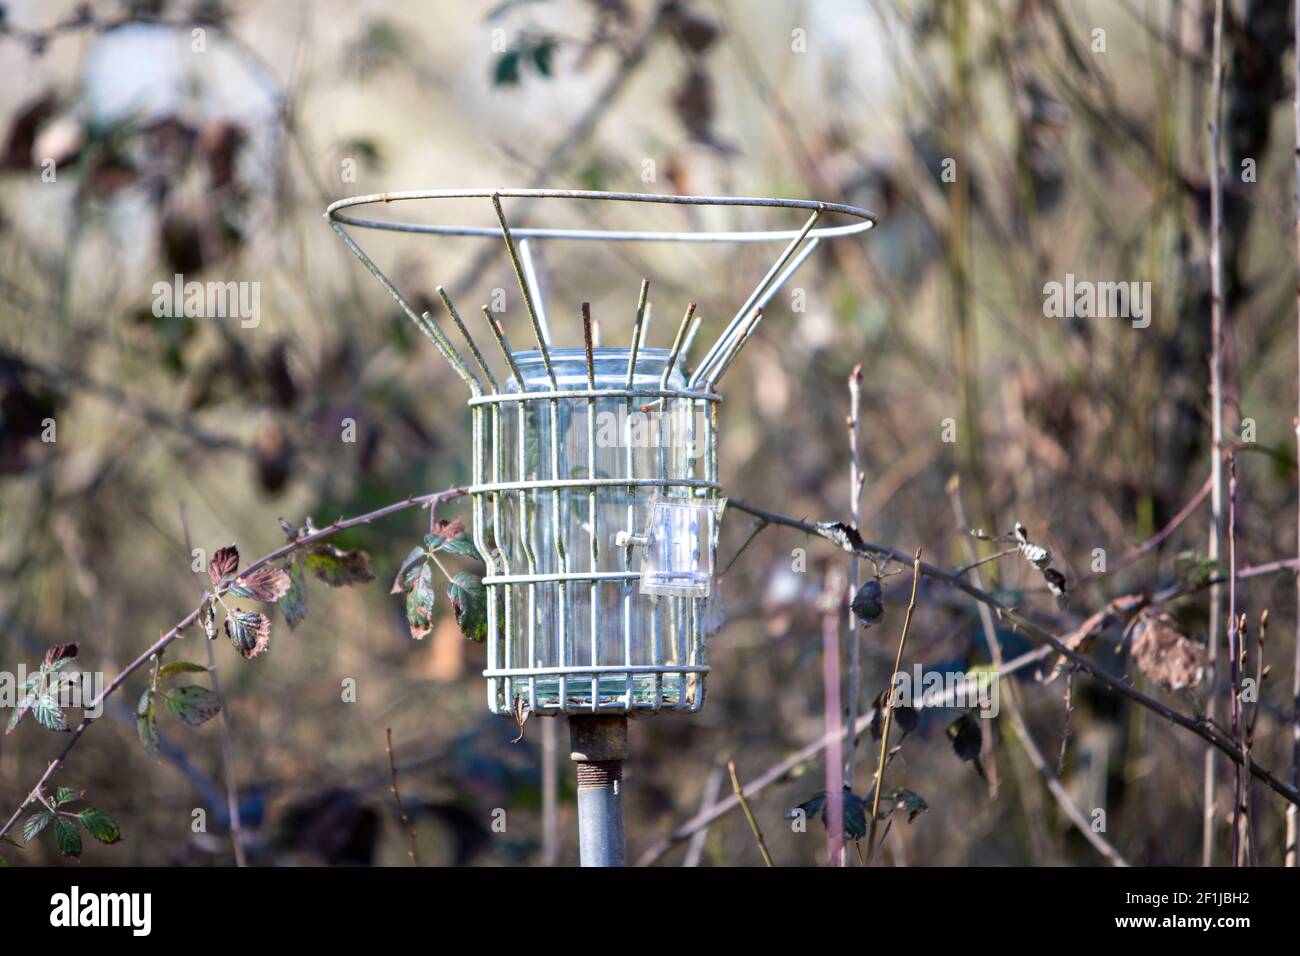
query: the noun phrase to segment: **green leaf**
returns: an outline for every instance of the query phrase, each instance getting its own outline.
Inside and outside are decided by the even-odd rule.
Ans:
[[[892,811],[904,810],[908,815],[908,822],[911,823],[917,815],[927,812],[929,808],[927,803],[921,796],[910,790],[903,788],[895,788],[882,795],[882,799],[890,800],[893,804]]]
[[[35,837],[41,833],[54,818],[54,814],[46,809],[35,811],[26,821],[23,830],[23,841],[30,844]]]
[[[884,615],[885,610],[881,585],[879,580],[873,578],[868,580],[860,587],[851,604],[851,610],[862,626],[868,629],[880,622]]]
[[[88,808],[78,813],[77,817],[90,835],[99,842],[107,844],[113,844],[119,842],[122,838],[120,828],[112,818],[102,809],[94,808]]]
[[[856,796],[846,787],[843,793],[843,821],[845,838],[851,840],[859,840],[867,836],[867,819],[869,815],[869,808],[863,799]]]
[[[502,54],[493,73],[493,84],[499,86],[514,86],[520,83],[520,53],[516,50],[511,50]]]
[[[259,568],[236,579],[230,591],[238,597],[247,598],[267,603],[278,602],[289,590],[292,584],[289,575],[281,568],[268,565]]]
[[[458,626],[465,637],[474,641],[483,641],[487,634],[487,622],[486,589],[479,577],[463,572],[458,574],[448,583],[448,597],[452,602]]]
[[[412,638],[422,639],[432,630],[435,599],[432,568],[426,561],[419,569],[406,596],[406,615]]]
[[[33,715],[40,724],[48,729],[65,732],[70,729],[65,714],[52,696],[45,694],[36,696],[33,700],[30,708]]]
[[[212,690],[200,686],[190,685],[168,689],[164,696],[164,703],[170,713],[191,726],[201,725],[215,716],[220,712],[220,699]]]
[[[159,670],[159,677],[164,678],[183,673],[206,673],[209,669],[208,667],[194,662],[182,661],[173,661],[162,666]]]
[[[551,65],[554,48],[554,41],[547,39],[540,42],[532,48],[531,55],[534,64],[540,74],[547,77],[551,76]]]
[[[55,821],[56,840],[59,851],[70,858],[79,858],[82,851],[82,840],[79,828],[73,820],[60,815]]]
[[[390,594],[401,594],[408,590],[413,584],[413,577],[416,571],[415,565],[426,557],[427,553],[425,547],[414,547],[403,561],[395,578]]]
[[[296,559],[290,562],[287,571],[290,581],[290,586],[288,590],[279,602],[279,607],[291,632],[307,615],[307,595],[305,583],[305,578],[302,562]]]
[[[463,522],[459,519],[439,520],[434,523],[430,534],[425,537],[426,548],[431,552],[441,551],[482,560],[470,534],[466,530]]]
[[[246,659],[251,659],[262,653],[269,646],[270,630],[270,622],[268,617],[260,612],[237,609],[227,615],[224,624],[227,635],[241,655]]]
[[[55,805],[60,806],[73,801],[80,800],[84,795],[84,791],[79,791],[69,787],[59,787],[56,792],[55,799]]]
[[[12,732],[23,718],[27,712],[30,706],[31,700],[30,696],[23,696],[18,699],[8,719],[5,733],[8,734]]]
[[[969,712],[965,712],[947,726],[946,732],[955,753],[963,762],[972,762],[981,779],[987,779],[980,758],[983,736],[978,719]]]
[[[319,579],[332,587],[344,586],[359,583],[366,583],[374,579],[368,553],[360,549],[344,551],[331,544],[322,544],[311,549],[304,559],[305,567]]]
[[[156,711],[154,703],[154,695],[152,690],[146,690],[141,697],[136,711],[138,735],[146,750],[156,759],[158,758],[158,736],[156,722]]]
[[[842,794],[843,814],[843,827],[845,839],[854,841],[862,839],[867,833],[867,818],[869,811],[866,801],[852,793],[849,788],[845,787]],[[827,827],[826,791],[820,791],[807,801],[794,807],[786,813],[786,819],[796,819],[802,814],[805,820],[820,813],[823,825]]]

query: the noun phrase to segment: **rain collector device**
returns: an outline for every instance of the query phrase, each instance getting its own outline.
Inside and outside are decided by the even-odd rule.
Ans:
[[[718,527],[725,505],[718,474],[720,379],[761,321],[764,306],[825,238],[854,235],[872,227],[875,215],[853,206],[788,199],[679,196],[558,190],[502,189],[386,193],[338,200],[326,210],[330,225],[428,338],[468,387],[473,446],[470,493],[474,541],[487,566],[487,705],[498,715],[568,716],[573,758],[578,763],[580,852],[583,865],[620,865],[624,860],[621,779],[629,713],[698,712],[704,701],[707,676],[706,634],[711,613]],[[536,275],[532,245],[544,242],[786,243],[781,253],[705,354],[689,369],[691,347],[702,320],[687,303],[669,347],[647,346],[648,282],[642,282],[629,341],[612,348],[596,346],[588,308],[582,306],[581,339],[555,346]],[[416,310],[354,240],[345,226],[428,235],[494,238],[504,242],[524,301],[521,315],[499,317],[484,306],[478,332],[494,340],[502,358],[492,363],[442,286],[437,290],[446,313],[443,324]],[[676,232],[510,226],[501,200],[798,209],[809,215],[800,228],[768,231]],[[498,227],[469,227],[360,218],[357,206],[477,198],[491,203]],[[826,212],[850,218],[846,225],[818,226]],[[507,335],[526,336],[534,347],[515,351]]]

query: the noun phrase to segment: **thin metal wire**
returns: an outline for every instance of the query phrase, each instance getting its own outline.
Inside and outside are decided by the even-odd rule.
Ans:
[[[499,392],[500,388],[496,379],[473,338],[443,286],[439,285],[435,288],[445,308],[460,332],[484,376],[492,387],[492,394]]]
[[[742,327],[752,312],[758,300],[768,289],[808,236],[821,216],[824,209],[818,208],[809,218],[803,227],[788,245],[735,315],[693,374],[689,385],[705,379],[727,351],[734,339],[740,336]]]
[[[661,379],[660,388],[666,391],[668,382],[682,349],[685,337],[692,322],[696,308],[696,303],[689,302],[670,351],[670,355]]]
[[[550,357],[549,350],[528,283],[525,277],[522,264],[517,253],[514,241],[501,204],[499,194],[493,194],[491,200],[501,227],[501,231],[515,274],[517,282],[523,296],[525,305],[552,387],[557,388],[555,376]]]
[[[599,572],[599,525],[596,487],[589,484],[588,493],[590,572],[592,576],[589,595],[590,615],[590,658],[593,666],[599,665],[599,611],[600,585],[597,576]],[[587,478],[594,478],[596,473],[595,441],[596,393],[594,360],[593,327],[589,302],[582,302],[581,309],[588,389],[590,395],[587,399]],[[599,707],[599,679],[594,673],[591,680],[591,706],[594,712]]]
[[[844,226],[824,227],[811,233],[812,237],[831,238],[855,235],[873,227],[879,219],[875,213],[851,205],[779,198],[687,196],[600,191],[540,189],[405,190],[338,199],[327,208],[326,215],[332,222],[398,232],[455,236],[500,237],[499,230],[488,227],[448,226],[367,219],[345,214],[341,211],[354,207],[403,201],[487,198],[518,198],[584,200],[657,204],[822,210],[847,216],[860,221]],[[800,230],[686,232],[535,228],[517,228],[513,233],[519,238],[538,238],[609,242],[614,241],[724,242],[738,243],[786,241],[798,235]]]
[[[717,382],[727,370],[753,334],[761,321],[764,314],[762,309],[758,308],[754,312],[751,320],[740,335],[735,340],[727,352],[719,361],[716,372],[712,373],[709,379],[710,390],[715,387]]]

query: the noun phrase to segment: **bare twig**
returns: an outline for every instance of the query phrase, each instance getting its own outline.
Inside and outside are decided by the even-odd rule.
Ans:
[[[1063,703],[1064,710],[1061,740],[1056,772],[1059,777],[1064,772],[1065,762],[1068,751],[1068,746],[1072,728],[1073,702],[1073,688],[1074,670],[1072,667],[1066,675]]]
[[[705,814],[711,811],[717,804],[720,788],[723,781],[724,767],[720,762],[713,765],[705,782],[699,813]],[[682,865],[688,868],[698,867],[701,860],[708,832],[707,827],[703,827],[691,836],[687,852]]]
[[[418,847],[414,828],[404,808],[398,787],[397,778],[397,770],[393,755],[391,726],[386,731],[386,751],[389,763],[391,779],[390,789],[395,801],[399,815],[407,834],[410,846],[408,852],[413,865],[419,866]]]
[[[773,867],[774,865],[761,831],[751,811],[743,789],[740,784],[737,775],[734,760],[729,760],[727,765],[733,789],[734,794],[747,820],[755,839],[764,862],[767,867]]]
[[[849,481],[850,485],[850,524],[855,531],[859,529],[862,486],[865,480],[862,471],[858,437],[862,374],[862,368],[858,363],[848,377],[849,401],[849,414],[846,421],[850,455]],[[850,651],[849,698],[845,720],[847,727],[852,727],[859,713],[861,690],[861,636],[852,615],[846,615]],[[845,761],[844,779],[849,788],[853,787],[856,752],[856,736],[850,736],[847,741],[847,753]],[[859,585],[859,557],[854,553],[850,563],[849,593],[855,595]]]
[[[842,745],[844,737],[834,730],[842,727],[840,653],[839,641],[840,617],[844,602],[844,573],[837,565],[832,565],[827,572],[823,592],[819,601],[822,614],[824,711],[824,725],[833,738],[828,748],[825,765],[826,825],[829,866],[844,866],[843,791],[845,783]]]
[[[737,560],[757,536],[768,526],[768,522],[760,520],[755,522],[751,531],[748,536],[727,564],[717,576],[720,578],[725,577]]]
[[[1237,611],[1236,536],[1237,471],[1235,457],[1230,454],[1228,459],[1229,471],[1228,522],[1229,589],[1228,612],[1228,646],[1230,681],[1229,695],[1230,707],[1230,726],[1233,737],[1243,749],[1243,753],[1247,752],[1242,734],[1240,703],[1241,629]],[[1241,818],[1243,777],[1240,766],[1234,766],[1233,815],[1231,846],[1232,850],[1232,866],[1241,866]],[[1210,694],[1214,692],[1214,685],[1210,684]]]
[[[913,578],[910,599],[906,612],[898,646],[894,668],[891,674],[890,689],[886,696],[881,737],[881,746],[873,788],[873,795],[867,842],[867,864],[869,865],[874,856],[879,807],[885,768],[887,761],[889,738],[892,724],[894,695],[892,691],[893,683],[893,676],[899,673],[911,620],[915,609],[920,576],[921,552],[919,547],[915,553],[913,563]]]
[[[1222,221],[1221,136],[1223,61],[1222,50],[1224,7],[1223,0],[1216,0],[1213,34],[1209,177],[1211,198],[1210,209],[1211,348],[1212,463],[1211,522],[1207,558],[1216,563],[1220,556],[1220,540],[1223,523],[1223,430],[1224,422],[1223,373],[1222,260],[1221,237]],[[1206,717],[1213,720],[1216,709],[1218,651],[1221,608],[1221,591],[1217,584],[1211,587],[1209,613]],[[1212,866],[1216,783],[1213,750],[1205,753],[1203,795],[1202,865]]]
[[[1296,588],[1297,612],[1295,624],[1295,639],[1293,672],[1292,735],[1292,760],[1291,783],[1293,788],[1300,790],[1300,573],[1296,574]],[[1295,131],[1295,231],[1297,270],[1300,274],[1300,54],[1294,58],[1293,95],[1293,115]],[[1296,805],[1287,807],[1286,823],[1285,865],[1293,868],[1300,865],[1300,818]],[[1300,3],[1294,7],[1294,31],[1295,49],[1300,51]],[[1300,362],[1300,282],[1297,286],[1297,357]],[[1300,414],[1294,421],[1298,461],[1300,459]],[[1297,507],[1297,562],[1300,563],[1300,503]],[[1297,488],[1300,493],[1300,474],[1297,475]],[[1300,396],[1296,407],[1300,413]]]

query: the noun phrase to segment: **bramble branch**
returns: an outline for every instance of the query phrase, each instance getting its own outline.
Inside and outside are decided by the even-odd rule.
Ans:
[[[82,719],[57,757],[52,761],[21,803],[0,830],[0,838],[7,834],[27,807],[37,800],[44,787],[61,766],[93,721],[83,713],[97,710],[133,673],[146,665],[183,632],[197,622],[204,605],[202,602],[122,670],[83,710]],[[464,485],[428,495],[414,496],[355,517],[346,519],[341,518],[326,527],[297,536],[295,540],[251,562],[240,573],[245,575],[297,551],[329,538],[347,529],[371,523],[381,518],[415,507],[433,507],[444,501],[451,500],[467,493]]]

